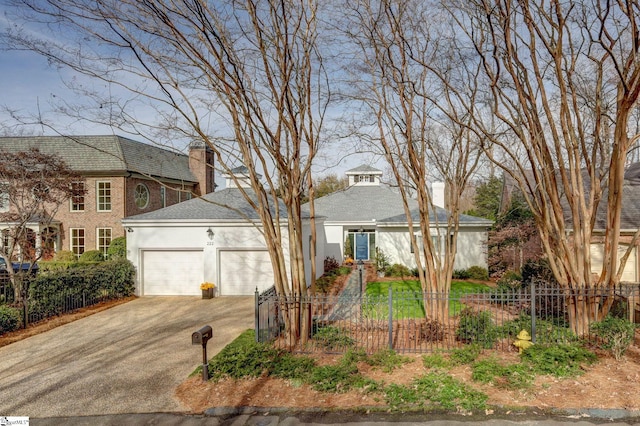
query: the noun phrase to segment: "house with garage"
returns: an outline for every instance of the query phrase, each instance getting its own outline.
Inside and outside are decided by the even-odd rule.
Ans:
[[[632,251],[626,262],[621,278],[622,282],[636,283],[640,281],[640,262],[638,250],[638,242],[630,247],[633,237],[640,228],[640,163],[633,163],[625,170],[621,213],[620,238],[618,249],[618,259],[621,259],[628,250]],[[607,225],[606,203],[608,191],[605,189],[597,211],[593,229],[590,249],[591,259],[591,271],[595,274],[599,274],[602,270],[604,254],[604,236]],[[570,216],[567,208],[566,216],[570,222]]]
[[[328,195],[315,200],[315,214],[324,218],[323,226],[326,240],[325,255],[339,259],[343,259],[346,244],[350,244],[356,259],[374,260],[376,248],[382,250],[392,263],[399,263],[411,268],[416,267],[410,239],[409,226],[401,195],[381,182],[382,171],[365,165],[346,171],[350,185],[345,189]],[[471,266],[487,267],[487,246],[488,230],[492,224],[490,220],[460,214],[460,220],[455,265],[455,269],[465,269]],[[446,228],[448,211],[438,206],[430,218],[433,230],[431,237],[438,246],[438,239],[444,238],[443,232],[438,232],[438,228]],[[409,206],[414,224],[419,220],[417,200],[409,199]],[[444,200],[443,194],[433,194],[434,200]],[[435,190],[444,191],[444,185],[434,185]],[[421,231],[414,228],[413,232],[417,234]],[[445,246],[441,240],[440,246]]]
[[[636,283],[640,281],[640,254],[638,250],[638,242],[631,247],[633,237],[640,228],[640,163],[632,163],[625,169],[621,213],[620,236],[618,251],[619,261],[629,249],[630,254],[626,262],[621,278],[622,282]],[[604,257],[604,237],[607,226],[607,205],[608,191],[604,180],[601,184],[604,189],[596,213],[592,231],[592,237],[590,246],[591,270],[592,274],[601,274]],[[513,196],[520,191],[514,179],[506,173],[504,177],[501,205],[501,210],[507,209]],[[572,233],[572,216],[568,205],[563,198],[562,203],[567,227]],[[589,174],[584,170],[583,180],[589,191]],[[527,179],[533,179],[530,172],[526,174]]]
[[[203,145],[195,144],[191,145],[187,154],[113,135],[100,136],[52,136],[0,137],[0,152],[21,152],[36,148],[43,153],[56,155],[83,178],[74,184],[85,190],[84,196],[75,197],[61,207],[47,229],[36,218],[26,225],[35,247],[43,248],[45,260],[59,250],[71,250],[77,257],[87,250],[99,250],[105,254],[113,238],[125,236],[125,229],[121,223],[122,218],[140,213],[150,212],[211,192],[215,189],[213,152]],[[52,237],[46,247],[42,247],[42,237],[45,233]],[[7,228],[11,224],[0,224],[0,230]],[[8,243],[3,237],[0,241],[0,247]],[[2,205],[6,212],[12,207]]]
[[[136,290],[137,295],[199,295],[201,282],[215,282],[217,295],[253,295],[256,290],[262,291],[274,285],[274,275],[259,215],[248,201],[244,194],[255,200],[256,195],[250,187],[247,169],[241,166],[231,171],[233,175],[226,175],[226,188],[203,196],[155,211],[125,218],[122,222],[127,231],[127,258],[137,267]],[[303,228],[304,258],[308,282],[310,282],[311,259],[309,254],[310,230],[309,220],[305,219]],[[279,209],[283,247],[288,268],[288,233],[286,225],[286,208],[282,204]],[[324,236],[321,232],[317,235],[319,251],[316,261],[318,275],[322,275]]]

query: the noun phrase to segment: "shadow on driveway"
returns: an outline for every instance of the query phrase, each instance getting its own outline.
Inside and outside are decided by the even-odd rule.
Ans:
[[[253,327],[254,297],[242,297],[222,297],[206,300],[194,297],[143,297],[1,348],[0,353],[0,415],[39,417],[80,416],[125,413],[183,412],[188,410],[174,398],[174,390],[202,361],[202,346],[191,346],[191,333],[207,323],[213,327],[213,338],[208,342],[207,351],[209,359],[243,331]]]

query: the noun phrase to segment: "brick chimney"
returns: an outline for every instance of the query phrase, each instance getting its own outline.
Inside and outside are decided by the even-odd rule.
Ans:
[[[194,141],[189,146],[189,168],[196,178],[198,182],[197,192],[202,195],[215,191],[214,155],[213,151],[203,141]]]

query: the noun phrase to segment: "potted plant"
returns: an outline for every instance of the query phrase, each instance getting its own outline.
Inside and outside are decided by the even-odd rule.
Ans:
[[[200,285],[200,288],[202,292],[202,298],[205,299],[210,299],[214,297],[214,294],[215,284],[209,282],[205,282]]]

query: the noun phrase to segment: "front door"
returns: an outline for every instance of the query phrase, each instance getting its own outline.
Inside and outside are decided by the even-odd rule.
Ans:
[[[370,260],[372,255],[375,251],[375,230],[348,230],[348,237],[353,248],[354,260],[358,261],[359,260],[366,261]]]

